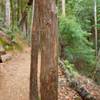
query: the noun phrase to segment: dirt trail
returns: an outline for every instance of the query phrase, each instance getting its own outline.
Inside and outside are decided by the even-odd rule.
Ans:
[[[0,64],[0,100],[29,100],[29,82],[30,66],[30,50],[26,50],[22,53],[19,53],[15,56],[12,58],[12,60],[4,64]]]

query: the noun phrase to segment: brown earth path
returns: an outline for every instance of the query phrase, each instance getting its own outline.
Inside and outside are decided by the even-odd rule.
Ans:
[[[28,50],[30,49],[26,50],[20,53],[18,53],[12,57],[12,60],[3,64],[0,64],[0,100],[29,100],[29,82],[30,66],[30,50]]]

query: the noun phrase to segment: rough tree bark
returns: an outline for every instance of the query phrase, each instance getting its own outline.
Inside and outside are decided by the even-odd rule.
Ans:
[[[37,0],[39,1],[40,1],[40,2],[38,6],[40,10],[39,16],[42,17],[38,20],[40,20],[40,24],[41,28],[40,32],[41,34],[41,73],[40,77],[41,75],[40,81],[41,79],[41,100],[57,100],[57,89],[58,83],[57,83],[58,78],[57,75],[58,77],[57,60],[57,24],[56,11],[55,0],[43,0],[43,2],[41,2],[41,0]]]
[[[96,56],[97,57],[98,50],[98,46],[97,39],[98,38],[97,34],[98,36],[97,31],[97,2],[98,1],[94,0],[94,23],[95,27],[94,25],[95,35],[95,44]]]
[[[62,15],[65,16],[66,15],[65,8],[65,0],[62,0]]]
[[[39,23],[39,21],[36,13],[34,16],[33,14],[33,20],[34,24],[33,22],[32,33],[32,44],[31,59],[31,65],[30,80],[30,100],[38,100],[39,99],[38,94],[38,86],[37,79],[38,81],[37,75],[38,71],[37,73],[38,67],[38,57],[39,43],[39,29],[38,31],[39,27],[38,29]],[[37,8],[35,12],[38,12]],[[37,30],[36,28],[37,26]]]
[[[6,9],[5,14],[5,22],[6,26],[10,26],[11,21],[10,18],[10,0],[6,0],[5,3],[5,11]]]
[[[33,26],[32,41],[32,55],[31,72],[30,90],[30,100],[39,100],[37,99],[44,100],[58,100],[58,90],[57,92],[58,84],[58,75],[57,58],[57,22],[56,11],[55,0],[35,0],[35,6],[33,22]],[[40,68],[41,66],[40,75],[40,86],[38,86],[38,77],[37,77],[39,73],[38,63],[38,54],[41,54],[41,63]],[[40,96],[39,94],[40,92]]]

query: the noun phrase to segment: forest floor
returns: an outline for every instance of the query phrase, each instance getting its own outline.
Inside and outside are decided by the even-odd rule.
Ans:
[[[14,54],[12,58],[13,59],[7,62],[2,64],[0,64],[0,100],[29,100],[29,78],[30,74],[29,76],[30,72],[30,52],[29,47],[28,49],[22,52]]]
[[[30,69],[30,48],[25,49],[23,52],[20,52],[12,54],[13,55],[12,60],[9,61],[5,63],[0,64],[0,100],[29,100],[29,85]],[[76,92],[72,89],[66,84],[66,80],[62,72],[62,71],[59,70],[59,83],[58,88],[59,86],[58,91],[59,95],[58,96],[59,99],[57,100],[82,100],[80,96],[79,96],[77,92]],[[97,92],[97,93],[100,98],[100,93],[99,88]],[[99,98],[98,100],[100,100]]]

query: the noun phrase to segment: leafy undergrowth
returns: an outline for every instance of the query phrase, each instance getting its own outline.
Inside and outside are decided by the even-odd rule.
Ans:
[[[22,51],[23,51],[23,49],[28,47],[28,42],[23,38],[24,37],[20,35],[22,34],[17,33],[14,37],[13,41],[15,42],[14,46],[14,50],[17,50],[15,49]]]
[[[18,33],[15,34],[11,40],[11,37],[9,35],[7,35],[4,33],[5,36],[0,37],[0,45],[2,45],[3,47],[6,51],[22,51],[24,48],[27,47],[27,45],[28,44],[27,41],[21,36],[21,34]],[[8,38],[10,38],[10,40],[8,41]],[[9,41],[11,41],[9,42]],[[3,33],[3,32],[2,32]]]

